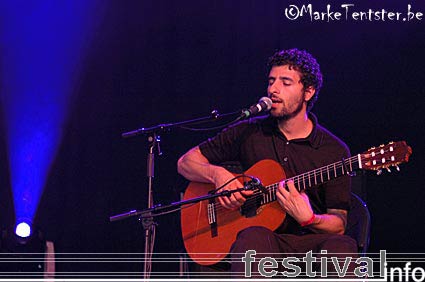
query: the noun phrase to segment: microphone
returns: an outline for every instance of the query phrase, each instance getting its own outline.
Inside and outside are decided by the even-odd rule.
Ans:
[[[247,190],[251,190],[258,189],[263,193],[267,194],[268,193],[267,189],[263,186],[261,180],[258,178],[253,176],[249,176],[251,180],[245,183],[244,185],[244,189]]]
[[[264,111],[268,111],[271,109],[272,105],[272,101],[270,98],[266,97],[262,97],[258,102],[258,103],[252,106],[248,109],[246,109],[242,110],[242,114],[241,114],[240,118],[247,118],[254,115]]]
[[[252,176],[251,175],[251,180],[250,182],[255,186],[262,185],[261,180],[259,178]]]

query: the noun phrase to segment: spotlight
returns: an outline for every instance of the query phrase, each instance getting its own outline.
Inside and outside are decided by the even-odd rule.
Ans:
[[[26,238],[30,236],[31,234],[31,227],[28,223],[24,222],[22,222],[16,225],[15,234],[20,237],[22,238]]]
[[[35,227],[31,227],[31,223],[27,221],[21,221],[15,226],[2,231],[0,239],[0,256],[1,260],[0,267],[0,273],[3,273],[2,277],[3,279],[5,274],[8,278],[25,278],[29,277],[34,278],[45,278],[54,275],[54,251],[52,242],[46,242],[46,241],[42,233]]]

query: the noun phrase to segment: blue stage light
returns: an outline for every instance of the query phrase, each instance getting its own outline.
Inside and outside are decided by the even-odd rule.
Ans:
[[[24,222],[23,222],[16,224],[15,233],[16,235],[22,238],[26,238],[30,236],[32,232],[31,227],[28,223]]]
[[[34,218],[40,198],[61,141],[68,112],[70,97],[78,87],[82,64],[93,30],[103,9],[99,0],[78,0],[68,1],[46,0],[44,1],[29,1],[24,4],[19,1],[1,1],[0,6],[0,77],[0,96],[4,112],[7,147],[16,220],[26,218],[31,222]]]

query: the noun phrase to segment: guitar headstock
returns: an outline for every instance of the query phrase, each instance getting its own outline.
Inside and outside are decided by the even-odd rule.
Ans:
[[[388,144],[370,148],[369,150],[361,154],[361,160],[363,169],[370,170],[377,170],[379,174],[383,168],[389,170],[389,168],[395,166],[399,171],[398,165],[402,163],[408,162],[409,158],[412,153],[411,147],[407,145],[406,141],[400,141],[396,142],[389,142]]]

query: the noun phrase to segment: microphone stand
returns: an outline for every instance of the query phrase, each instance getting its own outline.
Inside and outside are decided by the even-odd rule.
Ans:
[[[224,190],[218,193],[210,193],[206,195],[176,202],[170,204],[164,205],[159,204],[147,209],[143,210],[133,210],[120,214],[115,215],[110,217],[110,222],[120,221],[128,218],[140,215],[142,219],[152,217],[156,215],[160,215],[159,213],[178,208],[184,205],[197,203],[201,201],[213,199],[224,196],[228,197],[234,193],[244,191],[249,191],[258,190],[267,193],[267,190],[263,191],[264,189],[261,183],[255,177],[254,180],[249,181],[245,183],[243,188],[240,188],[232,190]],[[252,177],[247,175],[244,177]]]
[[[153,189],[154,169],[155,149],[159,156],[163,154],[160,149],[160,136],[156,132],[152,132],[148,137],[149,147],[149,151],[147,159],[147,166],[148,188],[148,208],[153,207]],[[142,219],[142,225],[145,231],[145,241],[144,264],[144,279],[149,279],[151,270],[152,263],[152,257],[154,245],[156,226],[156,224],[151,217],[147,217]]]
[[[146,210],[142,212],[137,212],[131,211],[125,214],[130,214],[129,216],[139,215],[143,212],[143,216],[141,217],[142,225],[145,231],[144,270],[144,279],[149,279],[151,271],[153,250],[155,239],[156,223],[151,215],[152,212],[158,210],[158,208],[154,206],[153,193],[154,166],[155,154],[162,155],[160,148],[160,132],[169,132],[172,128],[203,123],[206,122],[215,121],[223,117],[236,114],[234,113],[229,113],[220,115],[217,110],[213,110],[210,115],[210,116],[198,118],[190,120],[172,123],[162,124],[146,128],[141,128],[121,134],[123,138],[129,138],[141,135],[148,135],[147,139],[149,143],[149,150],[147,158],[148,195],[148,206]],[[109,219],[113,221],[114,216]]]
[[[152,255],[154,242],[155,230],[155,224],[152,217],[161,215],[161,212],[169,211],[167,213],[178,211],[180,207],[184,205],[193,204],[206,200],[214,199],[218,197],[228,196],[228,197],[234,193],[242,191],[254,190],[258,189],[264,193],[268,192],[258,179],[250,176],[244,176],[253,179],[244,183],[244,187],[229,191],[225,190],[219,193],[214,193],[214,191],[206,195],[189,199],[171,203],[172,204],[163,205],[159,204],[148,208],[144,210],[134,210],[124,213],[115,215],[110,217],[110,222],[117,221],[140,215],[139,220],[141,220],[146,231],[146,236],[145,249],[146,247],[145,253],[144,270],[148,272],[144,272],[144,279],[149,279],[151,270]],[[149,230],[144,226],[148,225]]]

